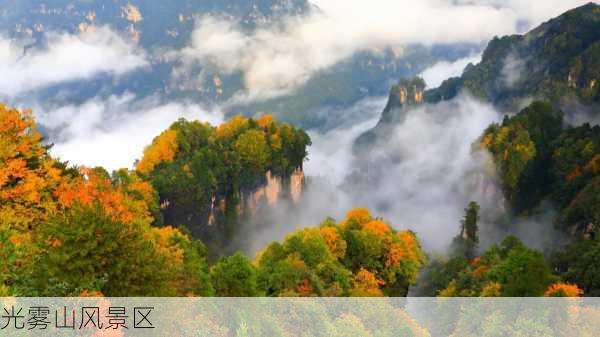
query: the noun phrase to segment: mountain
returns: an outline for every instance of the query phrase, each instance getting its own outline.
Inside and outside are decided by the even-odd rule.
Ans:
[[[439,87],[423,91],[420,79],[402,80],[390,90],[388,102],[379,122],[375,128],[366,132],[356,142],[358,150],[365,150],[376,140],[378,133],[383,140],[390,127],[402,121],[409,108],[419,103],[435,103],[451,100],[464,91],[481,100],[492,104],[501,111],[510,112],[518,111],[534,100],[543,100],[563,109],[568,114],[571,110],[598,111],[597,106],[600,102],[600,5],[590,3],[569,11],[543,24],[523,35],[496,37],[489,42],[482,56],[482,61],[475,65],[469,64],[464,70],[462,76],[447,79]],[[399,100],[399,93],[409,93],[407,101]],[[418,100],[411,98],[418,93]]]
[[[355,142],[355,151],[363,151],[368,149],[376,142],[378,135],[389,132],[395,125],[402,122],[406,112],[410,109],[422,103],[425,89],[425,82],[420,78],[413,78],[411,79],[402,79],[390,89],[388,101],[383,111],[380,119],[374,128],[362,134]]]
[[[8,34],[12,38],[41,40],[46,31],[65,31],[74,33],[85,29],[90,25],[110,25],[115,29],[128,34],[146,48],[162,46],[182,46],[194,25],[194,17],[201,15],[209,15],[221,16],[240,20],[245,28],[249,29],[284,16],[307,14],[311,7],[307,0],[236,0],[232,1],[206,0],[201,1],[179,0],[164,2],[137,0],[116,0],[108,2],[99,2],[83,0],[74,1],[60,0],[47,1],[33,0],[1,0],[0,29]]]
[[[446,80],[437,88],[425,90],[421,80],[417,78],[402,80],[390,90],[388,102],[377,125],[356,139],[354,150],[358,157],[379,160],[377,165],[371,165],[351,177],[350,184],[370,183],[389,167],[379,164],[383,158],[392,156],[398,149],[393,147],[394,131],[412,124],[403,122],[425,115],[443,120],[444,115],[458,116],[462,111],[452,106],[468,100],[455,98],[464,93],[493,106],[505,115],[501,123],[491,123],[478,138],[471,138],[470,157],[475,162],[480,149],[484,149],[492,170],[477,178],[477,174],[468,174],[460,184],[469,185],[471,179],[498,179],[504,197],[489,210],[474,203],[475,235],[463,237],[469,208],[462,223],[463,229],[456,242],[475,242],[480,249],[478,256],[474,258],[457,249],[447,260],[433,261],[419,283],[432,289],[421,294],[428,296],[525,296],[548,294],[547,285],[554,281],[551,271],[562,280],[577,287],[571,289],[576,294],[599,295],[600,274],[595,267],[600,246],[598,233],[600,224],[599,202],[600,190],[600,126],[587,123],[570,124],[568,118],[584,112],[599,117],[600,89],[600,5],[590,3],[569,11],[524,34],[491,39],[479,63],[467,65],[461,76]],[[496,240],[514,232],[522,239],[532,236],[540,236],[529,242],[540,245],[550,257],[552,269],[548,268],[541,253],[529,250],[514,236],[488,248],[477,234],[477,220],[481,238],[492,237]],[[512,280],[497,278],[497,270],[508,270],[519,264],[516,260],[530,262],[522,270],[536,270],[536,280]],[[442,169],[444,175],[452,176],[452,159]],[[476,114],[485,115],[486,105],[476,105]],[[476,202],[487,202],[482,196],[469,195]],[[457,125],[446,122],[443,127],[450,130]],[[503,263],[511,264],[511,268],[494,266]],[[402,139],[411,146],[411,139]],[[405,158],[392,158],[401,162]]]
[[[310,13],[311,7],[307,0],[249,0],[223,1],[215,0],[201,1],[177,0],[166,2],[145,1],[141,0],[100,2],[82,0],[78,1],[52,1],[28,0],[22,1],[0,0],[0,34],[16,41],[29,41],[23,50],[24,55],[31,47],[41,47],[51,33],[63,33],[78,34],[99,26],[108,26],[147,53],[151,59],[151,68],[129,74],[120,79],[104,78],[53,86],[35,94],[41,102],[50,100],[66,88],[69,93],[65,100],[72,102],[82,102],[101,93],[110,87],[107,95],[131,92],[141,96],[156,94],[165,97],[182,97],[203,101],[214,101],[241,88],[239,74],[218,79],[219,86],[215,84],[219,74],[215,73],[208,76],[202,84],[203,90],[183,90],[172,85],[171,77],[175,63],[165,59],[164,52],[183,49],[188,42],[195,27],[196,20],[208,15],[238,21],[243,29],[250,31],[260,25],[271,25],[284,17],[304,15]],[[193,76],[200,76],[195,72]]]
[[[480,64],[467,66],[461,77],[451,78],[443,82],[439,88],[428,90],[425,94],[425,101],[430,102],[437,102],[454,98],[460,92],[466,90],[475,96],[507,110],[513,110],[522,105],[523,100],[539,99],[557,103],[566,103],[578,101],[584,104],[600,103],[600,5],[590,3],[569,11],[543,24],[524,35],[514,35],[491,39],[483,54]]]

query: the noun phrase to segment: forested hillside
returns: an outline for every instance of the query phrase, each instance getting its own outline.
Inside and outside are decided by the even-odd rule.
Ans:
[[[598,80],[600,65],[600,6],[593,2],[565,13],[543,24],[524,35],[515,35],[494,38],[488,45],[484,52],[480,64],[467,66],[461,77],[448,79],[438,88],[425,92],[425,101],[434,102],[451,99],[465,89],[477,97],[491,102],[505,109],[514,109],[522,106],[524,100],[533,99],[545,100],[555,103],[571,104],[576,101],[583,104],[598,104],[600,100],[600,92]]]
[[[153,143],[147,147],[142,158],[137,165],[137,172],[153,185],[159,196],[160,212],[155,215],[157,223],[184,225],[217,252],[226,247],[238,231],[244,218],[251,217],[264,202],[271,205],[280,198],[294,198],[301,191],[303,163],[307,156],[307,148],[310,144],[310,139],[304,131],[275,121],[272,116],[266,115],[257,120],[237,116],[215,128],[205,123],[180,120],[154,139]]]
[[[202,238],[219,255],[224,254],[214,236],[207,235],[207,230],[225,240],[237,226],[238,204],[232,207],[232,220],[227,217],[226,207],[212,215],[210,208],[217,199],[221,203],[239,202],[238,195],[245,188],[253,188],[265,173],[285,175],[302,165],[309,139],[303,132],[265,117],[257,121],[238,117],[216,128],[197,122],[177,121],[147,148],[135,171],[119,170],[110,174],[100,167],[94,169],[70,167],[49,156],[29,113],[2,106],[0,129],[2,139],[1,222],[2,294],[59,296],[93,294],[112,296],[156,295],[283,296],[405,296],[427,260],[415,233],[396,230],[382,219],[375,218],[365,209],[352,209],[341,222],[328,218],[318,226],[290,234],[282,243],[274,242],[259,253],[254,261],[239,253],[209,263],[210,250],[197,238]],[[565,206],[556,224],[572,235],[575,243],[552,259],[553,269],[541,253],[529,249],[515,238],[509,238],[481,255],[477,255],[479,207],[473,202],[467,209],[449,261],[433,257],[419,281],[423,294],[451,296],[533,296],[553,294],[572,295],[597,291],[597,277],[591,268],[583,268],[580,259],[593,259],[596,239],[596,195],[597,127],[561,128],[560,113],[541,103],[535,103],[520,114],[488,128],[480,140],[495,156],[510,202],[524,198],[533,206],[543,198],[556,198]],[[536,194],[523,193],[532,175],[551,179],[543,185],[549,189]],[[579,146],[585,147],[586,157],[566,160]],[[584,247],[589,248],[583,256],[572,257]]]
[[[590,115],[597,115],[600,93],[598,82],[600,74],[600,5],[590,3],[567,12],[545,23],[523,35],[497,37],[490,41],[483,53],[481,61],[475,65],[469,64],[464,70],[462,76],[447,79],[437,88],[426,88],[421,78],[401,79],[390,91],[387,105],[376,127],[370,130],[357,140],[357,146],[371,146],[378,137],[384,139],[392,126],[403,121],[407,111],[416,103],[428,103],[433,104],[454,99],[461,94],[471,95],[477,99],[490,103],[503,112],[517,112],[533,101],[538,100],[549,102],[555,107],[564,109],[572,118],[578,112],[584,111]]]
[[[562,279],[570,284],[554,285],[568,294],[597,294],[600,277],[592,259],[598,247],[598,181],[600,172],[597,168],[600,155],[600,127],[587,124],[577,127],[564,126],[562,112],[554,109],[549,103],[535,102],[513,117],[506,117],[502,123],[490,125],[474,146],[481,146],[490,152],[502,184],[508,208],[512,211],[512,220],[498,217],[493,225],[500,227],[514,226],[518,216],[526,217],[535,214],[543,207],[541,202],[549,202],[558,209],[555,220],[543,224],[549,233],[555,228],[564,233],[564,241],[549,249],[545,258],[541,253],[530,250],[515,237],[510,237],[479,255],[474,253],[478,238],[479,207],[473,203],[466,211],[461,234],[455,238],[450,259],[436,259],[424,276],[425,294],[433,295],[438,294],[460,296],[500,295],[505,296],[538,296],[543,294],[551,283]],[[561,246],[566,242],[570,243],[565,247]],[[575,252],[583,254],[576,257]]]
[[[420,278],[415,294],[434,296],[537,296],[554,293],[597,295],[600,278],[596,266],[600,201],[598,188],[600,148],[600,127],[594,123],[572,124],[599,114],[597,81],[600,77],[597,50],[600,33],[600,6],[591,3],[570,11],[545,23],[526,34],[495,38],[487,46],[480,63],[467,66],[461,77],[448,79],[438,88],[426,90],[422,80],[418,78],[400,80],[390,91],[388,102],[377,125],[356,140],[354,150],[361,160],[380,160],[382,151],[390,151],[386,145],[408,118],[450,118],[456,111],[455,100],[480,102],[492,105],[503,118],[502,122],[490,124],[472,145],[473,161],[481,150],[488,154],[493,169],[485,175],[489,185],[498,182],[504,200],[482,209],[475,201],[467,207],[460,231],[454,240],[447,257],[433,256]],[[502,240],[498,233],[528,232],[543,233],[551,238],[542,251],[531,250],[514,235]],[[358,178],[366,183],[375,179],[368,166]],[[470,173],[469,179],[481,181],[481,174]],[[479,235],[486,235],[486,245],[480,247]],[[498,243],[488,247],[489,241]],[[415,117],[424,113],[427,117]],[[492,231],[496,237],[490,240]]]

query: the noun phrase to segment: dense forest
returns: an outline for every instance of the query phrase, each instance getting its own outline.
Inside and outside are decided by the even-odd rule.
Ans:
[[[406,226],[389,222],[357,204],[340,219],[326,218],[308,228],[296,229],[281,240],[272,242],[251,257],[237,251],[231,241],[243,234],[258,209],[272,206],[277,199],[297,200],[303,182],[303,165],[308,160],[311,137],[301,128],[278,121],[268,113],[254,119],[236,115],[217,126],[202,122],[179,119],[150,142],[132,168],[109,172],[101,167],[77,167],[52,156],[51,147],[38,128],[31,112],[0,104],[0,296],[360,296],[600,296],[600,126],[592,123],[568,123],[579,110],[598,117],[600,56],[600,6],[591,4],[570,11],[525,34],[492,39],[478,64],[468,66],[460,77],[451,78],[429,91],[421,78],[403,79],[391,88],[389,100],[376,127],[356,139],[354,154],[375,151],[414,109],[465,95],[498,109],[504,118],[487,126],[471,146],[473,153],[481,151],[487,155],[490,179],[497,179],[504,203],[498,216],[486,214],[477,199],[466,204],[462,219],[445,219],[457,227],[446,255],[426,251],[417,230],[398,230]],[[506,235],[490,245],[481,245],[482,225],[510,233],[521,219],[531,219],[550,206],[555,212],[551,220],[542,223],[544,231],[561,233],[551,247],[536,250],[516,236]]]
[[[430,102],[437,102],[454,98],[463,90],[467,90],[477,97],[489,101],[502,108],[509,109],[521,106],[523,101],[530,97],[568,105],[576,103],[598,103],[600,99],[599,86],[597,82],[600,56],[600,40],[598,34],[600,28],[599,13],[599,6],[593,2],[569,11],[545,23],[525,34],[497,37],[490,41],[482,56],[481,62],[476,65],[469,65],[460,77],[451,78],[443,82],[441,87],[426,91],[424,99]]]
[[[306,133],[287,124],[279,124],[268,114],[256,120],[236,116],[216,128],[204,123],[180,120],[154,139],[153,143],[147,147],[137,166],[137,173],[152,184],[159,196],[160,212],[155,212],[155,220],[158,225],[162,223],[183,225],[215,251],[220,253],[239,229],[241,220],[255,213],[261,198],[252,192],[276,179],[288,187],[292,182],[291,175],[302,169],[310,139]],[[266,197],[279,198],[279,195]]]
[[[70,296],[83,294],[172,296],[180,295],[254,296],[405,296],[419,278],[419,291],[429,296],[528,296],[597,294],[600,276],[594,267],[600,246],[596,235],[600,146],[600,127],[594,126],[564,127],[561,113],[548,104],[536,102],[515,116],[506,118],[501,124],[490,125],[474,146],[485,147],[492,154],[509,203],[519,212],[530,212],[546,198],[562,206],[555,225],[571,235],[571,244],[548,258],[511,236],[479,255],[477,250],[479,207],[474,201],[467,207],[449,257],[428,259],[414,232],[397,231],[388,223],[371,215],[367,209],[353,209],[340,223],[328,218],[315,228],[303,229],[267,246],[252,260],[240,253],[209,260],[209,251],[199,238],[212,239],[194,228],[211,227],[226,239],[228,230],[236,230],[240,190],[252,188],[268,171],[285,176],[302,164],[310,140],[304,132],[274,121],[269,115],[256,120],[237,117],[215,128],[203,123],[180,120],[160,135],[148,146],[135,171],[121,170],[110,173],[101,168],[70,167],[49,155],[30,113],[2,106],[0,125],[2,140],[1,218],[2,292],[6,295]],[[229,218],[226,205],[208,224],[211,201],[222,199],[225,204],[234,203]]]
[[[69,167],[49,155],[30,113],[1,106],[0,131],[2,144],[1,217],[2,295],[74,296],[90,294],[112,296],[173,296],[194,295],[249,296],[267,295],[272,296],[312,295],[335,296],[405,296],[426,259],[415,233],[407,231],[398,232],[382,219],[373,218],[366,209],[352,210],[340,223],[328,218],[315,229],[306,229],[290,235],[281,243],[275,242],[264,249],[253,262],[240,253],[223,257],[209,267],[207,247],[187,229],[209,226],[205,212],[213,195],[233,186],[248,188],[269,169],[276,174],[288,174],[304,161],[309,140],[306,134],[285,124],[279,124],[269,116],[254,120],[237,117],[216,128],[197,122],[179,121],[155,139],[146,150],[135,171],[119,170],[110,174],[101,168]],[[224,213],[214,221],[213,227],[223,230],[235,225]],[[196,212],[204,215],[201,225],[184,221],[192,221]],[[178,200],[199,196],[187,203]],[[165,223],[176,223],[182,226],[172,227]],[[236,199],[225,199],[228,204]]]

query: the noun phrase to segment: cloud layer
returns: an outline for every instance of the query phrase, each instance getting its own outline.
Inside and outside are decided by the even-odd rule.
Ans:
[[[207,17],[200,19],[187,47],[177,55],[184,67],[197,63],[213,66],[226,73],[243,72],[248,98],[265,98],[289,92],[307,81],[312,75],[341,61],[359,51],[418,43],[426,45],[462,43],[482,43],[497,35],[505,35],[523,31],[586,1],[554,0],[539,2],[520,0],[505,1],[487,0],[458,0],[425,0],[408,3],[400,1],[376,0],[366,2],[361,0],[314,0],[320,10],[307,17],[286,19],[281,25],[260,28],[250,33],[245,32],[232,20]]]
[[[0,73],[3,79],[0,83],[0,96],[11,97],[58,83],[76,80],[86,80],[103,73],[115,75],[120,75],[141,67],[149,65],[145,53],[121,37],[109,28],[105,26],[95,28],[77,35],[62,33],[48,33],[42,47],[35,47],[31,48],[0,37]]]
[[[242,235],[250,245],[246,250],[251,254],[271,240],[279,240],[292,230],[317,224],[329,215],[340,220],[349,209],[357,207],[368,207],[374,215],[383,217],[397,228],[411,229],[417,232],[428,250],[444,251],[452,238],[457,235],[460,220],[464,209],[470,201],[480,202],[483,211],[494,210],[492,217],[503,210],[503,197],[494,177],[495,170],[486,152],[474,150],[472,145],[490,123],[501,119],[501,115],[491,106],[477,101],[467,96],[461,96],[451,101],[433,105],[424,105],[408,112],[405,121],[397,126],[369,153],[353,154],[352,147],[355,139],[363,132],[369,130],[377,121],[380,114],[372,114],[373,107],[379,103],[377,111],[381,111],[386,100],[362,102],[351,109],[363,109],[362,118],[358,118],[325,133],[312,133],[313,145],[309,150],[309,161],[304,167],[309,179],[301,202],[297,205],[284,201],[263,213],[249,232]]]
[[[207,111],[198,105],[187,102],[163,102],[153,97],[139,100],[132,93],[119,96],[112,96],[106,99],[95,98],[80,105],[72,105],[34,108],[37,119],[47,130],[53,143],[52,154],[73,164],[88,166],[103,166],[109,170],[132,167],[135,159],[141,158],[143,150],[159,134],[179,118],[206,121],[216,125],[222,122],[223,115],[217,111]]]
[[[455,62],[442,61],[435,64],[431,67],[422,72],[419,76],[423,78],[428,88],[436,88],[445,80],[451,77],[456,77],[461,76],[466,66],[470,63],[477,64],[481,59],[481,54],[476,56],[472,56],[454,61]]]

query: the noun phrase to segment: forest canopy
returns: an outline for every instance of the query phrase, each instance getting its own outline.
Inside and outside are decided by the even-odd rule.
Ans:
[[[311,144],[309,136],[302,130],[276,121],[271,115],[265,115],[257,120],[239,116],[233,117],[216,128],[203,122],[180,120],[172,124],[170,128],[159,135],[144,151],[143,158],[136,164],[136,172],[150,182],[159,195],[160,212],[155,215],[158,224],[162,223],[186,226],[197,237],[209,243],[214,250],[220,250],[230,240],[237,229],[244,212],[243,198],[265,183],[266,175],[287,178],[296,170],[300,170],[307,157],[307,147]]]
[[[427,257],[414,231],[395,231],[394,226],[363,208],[352,209],[341,222],[328,218],[318,225],[289,234],[283,241],[270,243],[253,259],[239,252],[231,255],[210,250],[225,242],[235,227],[243,194],[263,184],[267,174],[286,177],[302,167],[310,140],[305,132],[266,116],[256,120],[237,116],[217,127],[200,122],[180,120],[155,138],[133,170],[122,169],[110,173],[102,168],[73,167],[52,157],[29,112],[0,106],[0,293],[6,295],[49,296],[107,295],[116,296],[407,296],[410,286],[419,281],[417,293],[432,296],[574,296],[597,293],[600,277],[593,266],[597,259],[598,159],[600,148],[600,129],[596,126],[565,127],[560,111],[538,101],[515,116],[488,127],[477,144],[491,152],[512,209],[526,213],[546,199],[561,207],[555,226],[573,235],[572,244],[550,256],[528,248],[514,236],[482,251],[479,246],[480,207],[475,201],[468,204],[447,258]],[[215,237],[205,236],[207,246],[193,233],[195,226],[206,227],[210,218],[219,242],[210,242]],[[205,213],[215,207],[219,212]]]

